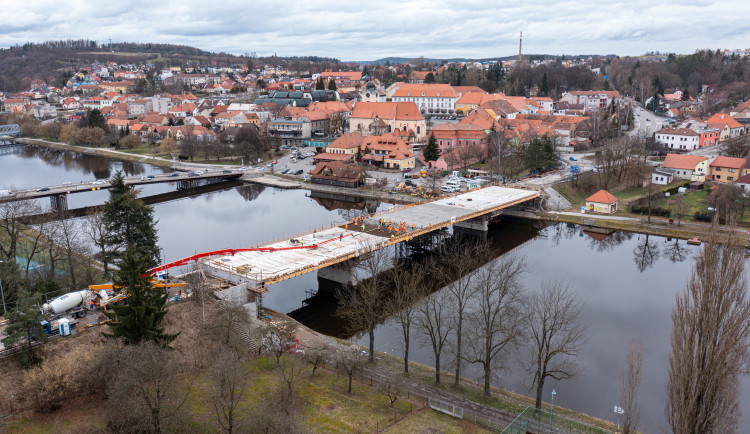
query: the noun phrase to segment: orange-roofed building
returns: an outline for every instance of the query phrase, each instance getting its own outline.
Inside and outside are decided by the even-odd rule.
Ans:
[[[391,98],[393,102],[414,102],[422,113],[454,113],[455,108],[455,104],[459,97],[458,93],[448,84],[404,84],[398,88]]]
[[[436,126],[429,131],[435,138],[442,155],[450,153],[456,149],[463,148],[468,146],[483,147],[487,136],[485,129],[481,127],[468,123],[449,123]]]
[[[362,80],[362,72],[358,71],[327,71],[321,73],[320,76],[326,80],[332,78],[335,80],[358,81]]]
[[[709,166],[711,179],[717,182],[724,183],[732,183],[742,175],[742,170],[745,164],[746,160],[745,158],[739,158],[720,156],[711,162]]]
[[[326,152],[333,154],[342,154],[357,155],[366,137],[357,132],[351,132],[343,134],[326,147]]]
[[[458,100],[456,101],[455,108],[456,113],[460,115],[468,114],[469,112],[478,108],[489,101],[505,98],[505,95],[501,93],[492,94],[488,94],[484,92],[471,92],[462,94]]]
[[[454,90],[458,93],[459,97],[465,94],[470,93],[486,93],[483,89],[477,86],[452,86]]]
[[[709,125],[713,124],[720,125],[726,125],[729,129],[729,138],[737,137],[745,133],[744,126],[737,121],[728,114],[724,113],[717,113],[706,121]]]
[[[414,168],[416,160],[412,151],[412,147],[404,140],[390,133],[387,133],[380,136],[366,136],[361,147],[363,154],[362,161],[366,161],[372,164],[388,169],[396,169],[401,170],[409,168]]]
[[[403,132],[413,131],[415,141],[423,141],[426,137],[426,124],[423,116],[414,102],[358,102],[354,105],[350,119],[350,131],[359,132],[364,135],[369,135],[399,130]],[[381,124],[386,131],[380,130]]]
[[[607,214],[612,214],[616,212],[619,200],[612,194],[605,190],[600,190],[586,199],[586,211]]]
[[[695,182],[703,182],[708,172],[708,161],[707,157],[694,155],[687,155],[668,153],[662,165],[663,168],[674,170],[674,177],[681,179],[688,179]]]

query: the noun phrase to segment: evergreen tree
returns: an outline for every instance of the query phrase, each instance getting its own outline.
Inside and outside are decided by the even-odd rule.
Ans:
[[[7,324],[5,330],[5,337],[2,341],[6,348],[13,346],[19,343],[25,343],[25,354],[22,360],[22,364],[32,365],[40,361],[35,353],[32,345],[34,340],[41,341],[46,341],[47,335],[41,323],[44,319],[41,312],[39,304],[40,300],[40,294],[30,291],[23,286],[18,288],[16,308],[7,314]]]
[[[110,196],[105,205],[103,218],[108,232],[107,243],[110,247],[110,251],[116,252],[115,257],[120,256],[117,252],[130,249],[137,251],[145,260],[149,268],[155,266],[159,259],[159,251],[157,245],[158,236],[156,232],[153,208],[147,205],[137,197],[137,192],[128,188],[124,183],[121,171],[118,171],[110,181],[112,187],[109,191]]]
[[[424,83],[425,84],[431,84],[436,83],[436,81],[434,73],[430,72],[425,76]]]
[[[175,122],[175,126],[183,126],[184,124],[184,120],[181,118],[180,118]]]
[[[605,91],[609,91],[613,89],[612,88],[608,80],[609,79],[605,79],[603,86],[603,90]]]
[[[315,90],[325,90],[325,85],[324,81],[322,77],[319,77],[316,82]]]
[[[544,137],[532,139],[527,148],[526,153],[524,156],[526,166],[529,170],[534,171],[544,169],[553,165],[557,162],[554,145],[551,139],[545,135]]]
[[[335,80],[332,78],[330,78],[328,82],[328,90],[333,90],[333,91],[337,90],[337,86]]]
[[[543,96],[547,96],[549,92],[548,84],[548,80],[546,72],[543,75],[539,91]]]
[[[689,101],[690,99],[688,88],[686,87],[683,92],[681,98],[682,101]]]
[[[436,161],[439,157],[439,149],[437,144],[437,140],[435,138],[433,133],[431,133],[429,138],[428,143],[423,152],[423,154],[425,161]]]
[[[104,334],[110,338],[120,338],[127,346],[149,341],[165,346],[175,339],[178,335],[166,334],[164,328],[160,326],[166,314],[165,307],[168,295],[161,290],[152,286],[149,278],[145,275],[150,265],[148,259],[142,255],[134,248],[129,248],[125,254],[114,282],[117,287],[125,288],[128,295],[125,305],[115,306],[106,315],[111,321],[110,326],[111,334]]]
[[[106,120],[99,109],[95,108],[88,112],[87,116],[85,118],[85,126],[90,127],[97,127],[101,128],[105,130],[107,129],[107,124]]]

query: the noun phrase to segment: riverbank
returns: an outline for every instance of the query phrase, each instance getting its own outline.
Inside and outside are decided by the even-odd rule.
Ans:
[[[742,240],[746,247],[750,247],[750,232],[743,228],[729,227],[718,225],[714,227],[709,223],[686,222],[675,222],[671,223],[668,219],[653,217],[649,223],[646,218],[635,218],[619,216],[610,216],[578,213],[572,212],[559,212],[552,211],[544,213],[537,213],[538,218],[546,221],[578,224],[582,226],[637,233],[683,239],[698,238],[703,241],[707,240],[716,231],[721,234],[730,234]]]

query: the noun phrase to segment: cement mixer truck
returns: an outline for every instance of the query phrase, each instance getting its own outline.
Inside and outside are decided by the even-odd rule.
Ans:
[[[50,301],[42,305],[42,309],[44,313],[56,316],[69,315],[76,318],[81,318],[85,316],[87,311],[86,305],[91,298],[90,290],[86,289],[65,294]]]

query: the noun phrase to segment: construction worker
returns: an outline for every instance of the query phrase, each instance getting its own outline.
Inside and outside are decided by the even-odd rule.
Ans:
[[[365,229],[365,225],[363,222],[362,226],[362,230],[364,233]]]

